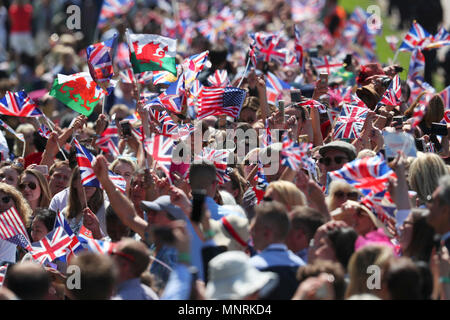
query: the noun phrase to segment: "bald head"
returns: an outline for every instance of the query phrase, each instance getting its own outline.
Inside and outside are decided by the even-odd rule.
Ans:
[[[5,280],[5,286],[15,294],[19,299],[26,300],[41,300],[46,298],[51,282],[50,278],[46,271],[38,264],[33,262],[23,262],[25,263],[16,264],[8,268],[7,274]]]

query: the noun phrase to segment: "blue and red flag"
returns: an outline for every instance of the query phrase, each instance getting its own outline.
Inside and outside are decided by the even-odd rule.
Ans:
[[[104,82],[108,81],[112,78],[114,74],[113,65],[113,53],[117,44],[117,33],[113,37],[102,42],[91,45],[86,49],[88,68],[89,66],[89,71],[93,79],[98,82]]]
[[[117,16],[125,14],[134,6],[135,2],[134,0],[104,0],[100,13],[98,24],[98,28],[102,28],[106,26],[110,20]]]
[[[5,211],[0,214],[0,239],[5,240],[20,246],[28,250],[31,250],[30,240],[22,219],[14,206]]]
[[[175,146],[174,141],[171,137],[167,137],[162,135],[158,135],[152,134],[151,138],[146,138],[144,141],[144,147],[147,153],[151,155],[153,159],[160,168],[165,172],[167,176],[170,176],[170,168],[172,160],[172,154],[174,146]]]
[[[341,109],[341,113],[336,121],[335,128],[333,134],[333,139],[353,139],[358,137],[361,131],[367,116],[369,109],[350,105],[344,104]]]
[[[308,151],[310,151],[313,145],[309,143],[303,143],[299,144],[295,141],[291,140],[287,134],[284,134],[282,142],[282,149],[281,154],[282,160],[281,164],[290,168],[295,171],[302,169],[302,164],[303,158],[307,156]]]
[[[392,80],[389,86],[385,92],[379,103],[379,104],[383,104],[389,106],[397,106],[401,104],[401,87],[399,75],[397,74]]]
[[[227,115],[236,119],[238,118],[244,101],[246,96],[246,91],[242,89],[233,87],[220,88],[210,87],[203,87],[199,98],[198,119],[202,119],[209,116],[214,116]]]
[[[204,159],[211,161],[215,165],[216,169],[216,178],[220,185],[224,184],[227,181],[231,181],[227,173],[227,166],[228,158],[230,154],[230,151],[225,149],[217,150],[208,148],[204,148],[200,154],[196,155],[195,160],[199,160]]]
[[[56,218],[54,228],[55,229],[59,227],[63,227],[68,236],[73,240],[71,242],[66,249],[66,256],[59,257],[64,261],[70,261],[71,258],[75,255],[81,251],[83,251],[83,248],[77,237],[73,231],[72,230],[69,224],[65,218],[63,213],[62,212],[58,212]]]
[[[409,31],[405,36],[398,50],[403,51],[412,51],[416,49],[423,49],[432,42],[433,36],[426,31],[420,24],[414,21]]]
[[[283,91],[285,90],[289,90],[292,88],[289,84],[275,76],[272,72],[268,72],[266,76],[266,91],[267,99],[268,103],[274,104],[275,105],[277,100],[281,97]]]
[[[92,235],[92,232],[83,225],[80,229],[78,236],[79,241],[82,243],[84,247],[90,251],[92,251],[99,254],[111,254],[116,246],[118,244],[116,243],[94,239]]]
[[[66,248],[68,248],[72,242],[72,238],[66,233],[63,227],[59,226],[53,230],[48,234],[41,240],[39,242],[35,242],[31,244],[31,254],[34,260],[38,261],[41,264],[45,264],[51,262],[57,258],[61,257],[66,255]]]
[[[4,115],[22,117],[39,117],[43,115],[42,111],[39,109],[37,104],[28,96],[26,92],[22,90],[18,92],[13,92],[7,91],[4,97],[0,99],[0,114]]]

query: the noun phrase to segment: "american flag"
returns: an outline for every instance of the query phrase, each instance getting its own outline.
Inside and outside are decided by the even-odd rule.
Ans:
[[[20,246],[30,251],[30,241],[25,227],[22,220],[15,207],[12,207],[0,214],[0,238]]]
[[[88,67],[91,75],[94,80],[100,82],[105,82],[111,79],[114,73],[113,66],[113,53],[117,44],[117,33],[113,37],[102,42],[91,45],[86,49]]]
[[[353,139],[358,137],[361,131],[368,113],[369,109],[350,105],[344,104],[341,109],[341,113],[336,122],[335,127],[333,134],[333,139]]]
[[[426,31],[420,24],[414,21],[409,31],[405,36],[401,45],[398,50],[403,51],[412,51],[416,49],[420,49],[424,48],[432,42],[433,36]]]
[[[5,279],[8,266],[9,265],[2,265],[4,266],[0,266],[0,288],[2,287]]]
[[[72,238],[65,232],[64,228],[60,226],[56,228],[44,237],[41,241],[32,243],[31,246],[31,252],[33,259],[37,261],[41,264],[49,263],[58,258],[66,255],[66,248],[69,247],[72,242]]]
[[[412,52],[410,62],[408,73],[408,80],[413,81],[418,78],[422,80],[423,80],[424,75],[425,63],[425,58],[420,49],[417,49]]]
[[[28,95],[23,90],[18,92],[13,92],[7,91],[4,97],[0,99],[0,114],[11,116],[24,117],[39,117],[43,115],[42,111],[38,107]]]
[[[134,0],[104,0],[100,13],[98,23],[98,27],[101,28],[105,27],[109,23],[107,22],[116,16],[119,16],[125,14],[134,6],[135,2]]]
[[[287,83],[277,77],[272,73],[268,72],[266,76],[266,91],[267,99],[268,103],[274,104],[275,105],[277,100],[281,95],[284,90],[290,90],[291,86]]]
[[[22,133],[17,133],[7,124],[4,121],[0,120],[0,125],[20,140],[20,141],[25,142],[25,141],[24,137]]]
[[[71,257],[83,250],[83,248],[77,237],[72,230],[69,224],[65,218],[63,213],[60,210],[57,214],[55,222],[54,229],[58,228],[63,226],[64,230],[71,239],[70,243],[66,249],[66,257],[67,257],[66,261],[70,261]]]
[[[215,74],[210,75],[207,79],[210,85],[210,87],[227,87],[229,84],[228,74],[226,70],[217,70],[213,73]]]
[[[400,104],[401,94],[401,88],[399,75],[397,74],[392,80],[389,86],[385,92],[379,103],[379,104],[383,104],[389,106],[396,106]]]
[[[314,66],[318,73],[322,72],[326,72],[330,75],[334,72],[338,70],[339,68],[343,67],[343,62],[335,61],[332,57],[328,56],[324,56],[324,57],[315,58],[311,57],[311,60]]]
[[[45,124],[41,124],[41,125],[38,129],[38,133],[43,137],[47,139],[48,139],[50,134],[51,134],[52,130],[49,129]]]
[[[380,156],[375,156],[373,157],[368,157],[361,159],[356,159],[347,163],[340,169],[335,171],[329,172],[329,176],[331,180],[340,180],[348,183],[361,191],[365,195],[372,195],[381,193],[386,191],[390,177],[396,178],[396,174]]]
[[[170,167],[172,160],[172,156],[174,145],[175,147],[174,141],[172,138],[161,135],[152,134],[151,138],[146,138],[144,141],[144,147],[147,153],[151,155],[153,159],[160,168],[165,172],[168,177],[170,172]]]
[[[295,141],[291,140],[287,134],[284,134],[282,142],[282,149],[281,153],[282,159],[282,165],[290,167],[292,170],[297,171],[302,168],[302,159],[306,156],[308,151],[312,149],[312,144],[308,143],[303,143],[299,144]]]
[[[83,146],[75,139],[73,139],[74,144],[76,149],[76,156],[78,165],[80,170],[81,180],[82,185],[85,186],[101,188],[102,187],[95,174],[92,167],[92,163],[95,157]],[[126,183],[125,179],[121,176],[117,175],[110,171],[108,171],[109,177],[116,187],[123,192],[127,191],[126,190]]]
[[[240,111],[246,95],[246,91],[242,89],[232,87],[220,88],[203,87],[199,99],[198,119],[202,119],[208,116],[213,116],[227,115],[236,119],[239,117]]]
[[[84,226],[82,226],[79,231],[78,238],[85,248],[96,253],[101,254],[111,254],[116,246],[118,244],[111,242],[93,239],[92,232]]]
[[[222,185],[227,181],[231,181],[227,173],[227,164],[230,151],[222,149],[218,150],[208,148],[204,148],[201,153],[195,156],[195,160],[199,160],[204,159],[211,161],[215,165],[216,169],[216,178],[218,182]]]

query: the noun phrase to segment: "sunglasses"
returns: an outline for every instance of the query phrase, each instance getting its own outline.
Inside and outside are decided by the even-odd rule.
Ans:
[[[4,204],[8,204],[10,202],[11,198],[10,196],[5,196],[1,198],[1,199]]]
[[[339,198],[344,198],[345,195],[348,199],[354,200],[357,200],[358,198],[358,193],[353,191],[354,192],[349,192],[347,193],[343,191],[338,191],[334,193],[335,196]]]
[[[27,186],[32,190],[35,190],[37,186],[34,182],[31,182],[27,183],[22,183],[18,185],[20,186],[18,186],[20,190],[24,190]]]
[[[330,165],[333,160],[334,162],[334,163],[339,165],[339,164],[343,163],[344,160],[348,160],[348,158],[346,157],[341,156],[337,156],[333,158],[328,157],[322,158],[319,161],[320,163],[326,165],[324,166],[328,166]]]

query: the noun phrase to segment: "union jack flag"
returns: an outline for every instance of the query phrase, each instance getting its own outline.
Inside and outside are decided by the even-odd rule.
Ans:
[[[389,35],[385,37],[386,42],[388,43],[392,51],[395,52],[397,48],[397,45],[399,41],[398,37],[394,35]]]
[[[176,81],[170,84],[166,91],[159,95],[157,99],[158,99],[162,106],[168,110],[178,114],[182,113],[183,107],[186,103],[186,95],[185,86],[184,75],[181,75]]]
[[[49,129],[45,124],[41,124],[41,125],[38,129],[38,133],[43,137],[47,139],[48,139],[50,134],[53,131]]]
[[[120,70],[131,68],[131,63],[129,54],[129,50],[128,45],[124,42],[118,43],[116,55],[114,59],[115,62]],[[133,80],[133,77],[129,78]]]
[[[333,134],[333,139],[353,139],[358,137],[361,131],[368,113],[370,109],[344,104],[342,107],[340,116],[338,117],[336,122],[335,127]]]
[[[295,40],[295,48],[296,58],[298,62],[301,72],[303,73],[305,68],[304,63],[304,52],[303,47],[301,44],[301,40],[300,27],[297,25],[294,26]]]
[[[204,159],[211,161],[215,165],[216,169],[216,178],[218,182],[222,185],[227,181],[231,181],[227,173],[227,164],[230,151],[222,149],[218,150],[208,148],[204,148],[200,154],[196,155],[195,160],[199,160]]]
[[[433,43],[428,46],[427,45],[427,49],[440,48],[447,45],[450,45],[450,33],[443,27],[441,27],[438,32],[434,37],[433,39]]]
[[[2,265],[4,266],[0,266],[0,288],[2,287],[4,282],[8,266],[9,265]]]
[[[102,188],[102,187],[95,174],[92,167],[92,163],[95,157],[83,146],[75,139],[73,139],[74,144],[76,149],[76,156],[78,165],[80,170],[81,180],[82,185],[92,187]],[[127,191],[126,190],[126,182],[124,178],[119,175],[117,175],[110,171],[108,171],[109,177],[117,188],[123,192]]]
[[[229,83],[228,74],[226,70],[217,70],[213,73],[215,74],[210,75],[207,79],[211,87],[227,87]]]
[[[170,174],[170,167],[172,160],[172,154],[174,146],[175,146],[174,141],[172,138],[161,135],[152,134],[151,138],[146,138],[144,141],[144,147],[147,153],[150,154],[155,162],[166,174],[168,177]]]
[[[203,69],[207,60],[210,51],[205,51],[195,55],[190,56],[190,57],[185,59],[182,64],[182,68],[184,76],[185,86],[186,90],[190,91],[190,93],[195,95],[192,87],[197,78],[199,74]]]
[[[63,227],[57,227],[43,238],[41,241],[32,243],[31,246],[31,252],[33,259],[37,261],[41,264],[49,263],[58,258],[66,255],[66,248],[72,243],[72,239],[65,231]]]
[[[30,241],[25,227],[22,220],[15,207],[12,207],[0,214],[0,238],[20,246],[30,251]]]
[[[396,106],[400,104],[401,94],[401,88],[399,75],[397,74],[392,80],[388,88],[385,92],[379,103],[380,104],[382,104],[390,106]]]
[[[369,14],[360,7],[356,7],[355,9],[348,20],[345,28],[343,32],[343,34],[346,38],[355,39],[359,34],[359,33],[367,27],[367,23],[369,16]]]
[[[24,137],[22,133],[17,133],[7,124],[4,121],[0,120],[0,125],[20,140],[20,141],[25,142],[25,141]]]
[[[289,138],[286,133],[283,138],[281,155],[282,157],[282,165],[290,167],[292,170],[297,171],[302,168],[302,159],[306,156],[308,151],[312,149],[312,144],[308,143],[303,143],[299,144]]]
[[[325,0],[292,0],[291,3],[291,10],[292,20],[295,22],[299,22],[313,19],[319,15],[322,9],[325,4]]]
[[[381,204],[381,199],[371,196],[365,196],[359,201],[371,210],[380,221],[386,225],[388,225],[388,221],[396,223],[395,222],[395,215],[394,213],[396,208],[395,207],[385,206]],[[387,196],[382,198],[387,199]],[[389,202],[393,203],[391,202],[393,201],[388,201]],[[387,195],[387,191],[385,195]]]
[[[24,117],[39,117],[43,115],[42,111],[38,107],[28,95],[23,90],[18,92],[13,92],[7,91],[4,97],[0,99],[0,114],[11,116]]]
[[[93,239],[92,232],[83,225],[80,229],[78,236],[80,243],[82,243],[84,247],[90,251],[92,251],[99,254],[111,254],[116,246],[118,244],[111,242]]]
[[[261,60],[265,62],[275,61],[279,63],[284,64],[286,61],[287,56],[286,51],[280,48],[280,37],[275,34],[260,32],[256,32],[258,33],[248,35],[254,40],[255,47],[254,45],[256,60]]]
[[[414,128],[418,125],[419,125],[423,118],[426,112],[426,106],[422,104],[419,104],[414,110],[412,118],[412,128]]]
[[[396,178],[396,174],[380,156],[376,156],[372,157],[368,157],[361,159],[356,159],[345,164],[341,169],[334,171],[328,173],[331,180],[340,180],[349,183],[362,192],[365,196],[369,195],[373,196],[382,193],[386,191],[388,183],[390,177]]]
[[[328,56],[323,56],[325,57],[315,58],[311,57],[311,60],[314,66],[318,73],[322,72],[326,72],[331,75],[332,73],[336,71],[340,68],[343,67],[343,62],[334,61],[332,57]]]
[[[246,91],[242,89],[231,87],[221,88],[203,87],[199,99],[198,119],[202,119],[208,116],[228,115],[236,119],[239,117],[240,111],[246,95]]]
[[[66,249],[66,257],[67,257],[66,261],[68,261],[77,253],[83,250],[83,248],[77,237],[72,230],[69,224],[65,218],[63,213],[58,211],[55,222],[54,229],[60,227],[64,228],[64,230],[71,239],[70,243]]]
[[[263,167],[260,161],[258,161],[258,167],[257,172],[254,178],[256,182],[256,184],[253,188],[253,190],[257,199],[257,204],[259,204],[263,198],[267,187],[269,184],[266,177],[264,173]]]
[[[125,14],[134,6],[135,2],[134,0],[104,0],[101,10],[98,22],[98,28],[104,28],[113,17],[118,16]]]
[[[411,57],[408,73],[408,79],[413,82],[416,78],[423,79],[424,75],[425,63],[425,58],[421,51],[422,50],[417,49],[412,52]]]
[[[266,92],[268,104],[269,103],[276,105],[276,100],[280,97],[284,89],[285,90],[290,90],[291,86],[287,83],[277,77],[272,73],[268,72],[266,76]]]
[[[268,119],[266,119],[265,122],[265,126],[261,139],[261,145],[262,147],[266,147],[272,144],[272,137],[270,129],[268,123]]]
[[[101,82],[105,82],[111,79],[114,73],[112,62],[113,62],[113,53],[117,44],[117,33],[113,37],[102,42],[91,45],[86,49],[87,61],[89,68],[90,73],[92,77],[95,81]]]
[[[409,31],[405,36],[401,45],[398,50],[403,51],[412,51],[416,49],[422,49],[429,45],[433,38],[433,36],[426,31],[419,23],[415,22],[414,21]]]
[[[155,71],[151,72],[153,73],[152,77],[153,85],[155,86],[159,84],[169,85],[173,82],[177,80],[177,77],[172,74],[173,73],[166,71],[162,70],[160,71]]]

